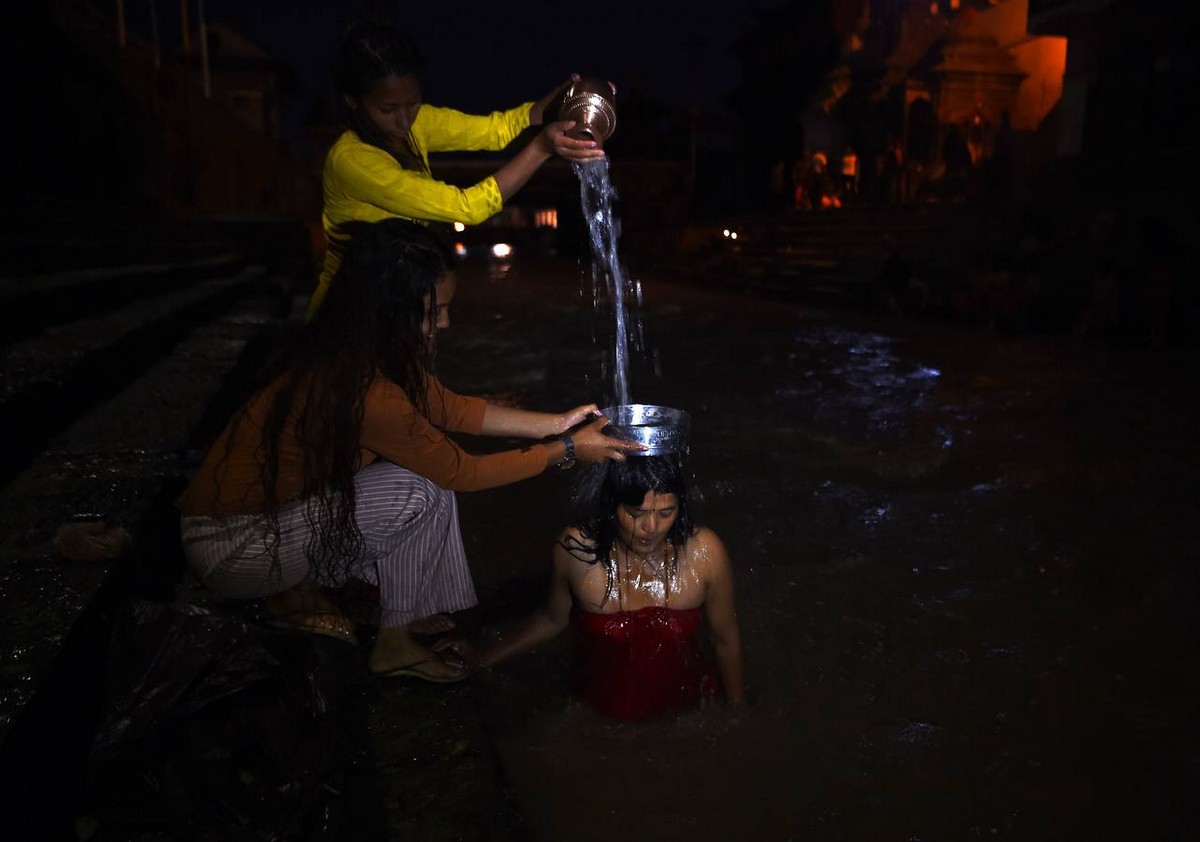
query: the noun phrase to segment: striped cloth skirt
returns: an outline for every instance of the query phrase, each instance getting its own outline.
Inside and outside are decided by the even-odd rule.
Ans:
[[[280,510],[278,517],[279,535],[274,537],[264,515],[241,515],[221,517],[185,516],[181,523],[184,551],[190,568],[206,587],[221,595],[237,599],[259,598],[282,592],[311,577],[329,587],[341,587],[349,576],[379,587],[382,628],[400,626],[435,613],[459,611],[478,604],[462,541],[455,495],[423,477],[391,463],[377,462],[359,471],[355,478],[356,522],[364,540],[364,551],[343,573],[330,573],[324,565],[312,565],[307,550],[312,529],[308,521],[306,501],[298,501]]]

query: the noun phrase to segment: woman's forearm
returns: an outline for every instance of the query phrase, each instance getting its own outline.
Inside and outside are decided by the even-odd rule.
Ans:
[[[584,404],[561,413],[550,413],[531,411],[489,403],[485,407],[481,428],[482,434],[493,436],[510,436],[540,439],[563,434],[591,419],[600,418],[600,413],[596,404]]]
[[[598,142],[584,137],[571,137],[563,127],[573,126],[572,122],[558,122],[547,125],[525,147],[493,174],[504,203],[525,185],[538,169],[552,156],[560,156],[572,162],[585,163],[606,157]]]
[[[522,188],[545,162],[551,157],[552,153],[545,146],[540,132],[534,139],[493,174],[502,198],[506,202]]]
[[[482,434],[490,436],[507,436],[534,439],[539,439],[558,434],[563,431],[559,428],[559,417],[553,414],[532,411],[488,403],[485,409],[482,424]]]
[[[481,653],[481,665],[486,668],[503,662],[533,649],[557,636],[565,624],[555,622],[544,609],[538,609],[507,633],[501,635],[498,640],[484,648]]]
[[[713,645],[718,669],[727,698],[732,704],[741,704],[744,700],[745,695],[744,680],[744,671],[741,650],[739,641],[718,641]]]

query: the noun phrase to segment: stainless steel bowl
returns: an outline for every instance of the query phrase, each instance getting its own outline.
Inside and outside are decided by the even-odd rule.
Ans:
[[[605,408],[601,411],[611,421],[602,431],[607,435],[644,444],[648,449],[631,455],[651,456],[683,452],[687,447],[690,428],[690,415],[685,411],[663,406],[639,404],[630,404]]]

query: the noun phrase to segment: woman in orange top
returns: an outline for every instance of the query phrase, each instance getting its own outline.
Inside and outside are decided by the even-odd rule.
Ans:
[[[380,588],[380,630],[367,664],[375,674],[413,676],[432,681],[455,681],[466,676],[466,667],[419,644],[420,621],[470,607],[477,602],[459,531],[454,492],[487,489],[532,477],[559,463],[618,460],[641,446],[603,435],[605,420],[593,404],[554,414],[521,410],[455,394],[429,373],[428,362],[437,332],[448,327],[455,286],[451,255],[445,245],[424,226],[393,218],[379,223],[360,223],[326,303],[279,362],[277,373],[236,415],[209,451],[180,499],[184,548],[191,570],[211,589],[231,598],[267,598],[267,615],[286,626],[353,640],[353,627],[323,591],[355,578]],[[467,454],[445,432],[535,439],[524,448],[485,455]]]

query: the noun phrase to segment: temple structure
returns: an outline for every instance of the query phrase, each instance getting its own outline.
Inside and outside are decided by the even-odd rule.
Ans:
[[[933,125],[937,142],[926,145],[933,158],[926,163],[943,162],[949,138],[960,133],[974,164],[995,155],[1006,131],[1036,133],[1061,100],[1068,39],[1053,35],[1031,35],[1027,30],[1029,0],[994,0],[982,8],[953,0],[913,5],[913,10],[934,20],[939,37],[905,74],[903,86],[906,140],[922,142],[912,135]]]
[[[1063,97],[1068,41],[1064,35],[1030,32],[1030,0],[835,0],[833,19],[843,42],[843,62],[829,74],[828,82],[803,120],[805,153],[843,154],[832,142],[855,145],[860,158],[882,160],[907,169],[921,186],[987,164],[1034,175],[1050,166],[1061,147],[1057,114]]]

